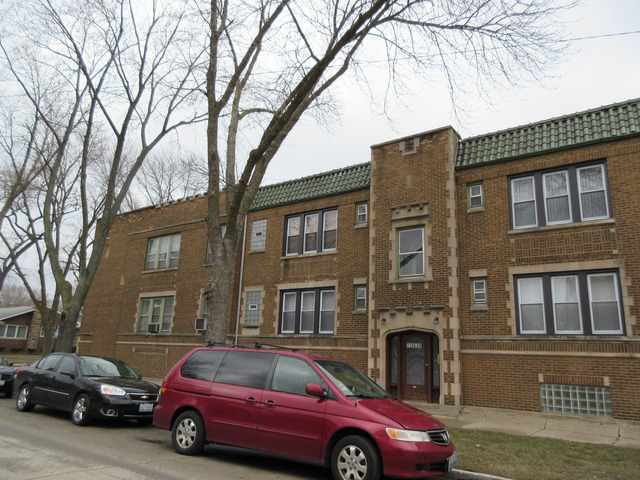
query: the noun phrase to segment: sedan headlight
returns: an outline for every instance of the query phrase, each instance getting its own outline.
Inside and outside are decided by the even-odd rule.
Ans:
[[[101,394],[107,395],[118,396],[125,396],[127,392],[123,389],[119,387],[106,384],[101,384],[100,386],[100,390]]]
[[[422,431],[406,430],[388,427],[386,430],[387,435],[392,439],[401,441],[414,442],[429,442],[430,440],[426,432]]]

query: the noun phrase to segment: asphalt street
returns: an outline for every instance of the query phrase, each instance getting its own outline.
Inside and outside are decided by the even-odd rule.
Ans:
[[[255,479],[272,480],[276,479],[331,480],[331,473],[323,467],[225,447],[208,447],[204,455],[193,457],[179,455],[173,450],[169,432],[131,422],[116,423],[99,421],[85,428],[72,425],[69,414],[37,406],[31,413],[18,412],[15,408],[15,399],[0,398],[0,480],[34,480],[38,479],[57,480],[111,480],[115,479],[130,480],[171,480],[179,478],[223,480]],[[453,473],[433,478],[444,479],[486,479],[480,475]]]

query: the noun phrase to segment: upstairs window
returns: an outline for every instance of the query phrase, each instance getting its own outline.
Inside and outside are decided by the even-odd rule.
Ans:
[[[250,247],[250,251],[256,251],[265,250],[266,246],[266,234],[267,220],[263,219],[252,222],[251,232]]]
[[[286,218],[285,254],[289,256],[303,254],[315,253],[336,250],[337,240],[338,210],[332,209],[290,216]]]
[[[143,298],[140,301],[138,324],[138,333],[149,333],[170,332],[173,313],[174,296],[167,296],[165,297]]]
[[[367,290],[366,285],[356,285],[355,288],[355,307],[354,305],[356,311],[362,311],[366,310]]]
[[[261,303],[261,291],[247,291],[245,295],[245,302],[244,325],[257,325],[260,323]]]
[[[305,290],[286,291],[282,293],[281,302],[281,312],[280,333],[291,334],[333,334],[335,322],[335,289],[309,289]]]
[[[149,239],[145,266],[145,270],[154,270],[177,267],[179,258],[181,234],[176,234],[152,238]]]
[[[603,162],[594,165],[572,166],[566,169],[535,173],[510,179],[511,209],[512,227],[517,229],[611,218],[606,166]]]
[[[576,335],[624,335],[624,326],[620,296],[618,274],[612,271],[605,272],[576,272],[520,277],[516,279],[516,294],[518,302],[519,332],[523,334]]]
[[[478,208],[484,206],[483,195],[483,187],[482,183],[476,183],[468,185],[468,208]]]
[[[368,206],[367,202],[362,202],[364,203],[358,203],[356,206],[356,225],[364,225],[367,223],[368,219]]]
[[[209,239],[207,239],[207,250],[206,254],[205,263],[206,264],[208,265],[212,263],[212,254],[211,243]],[[220,225],[220,227],[221,237],[224,238],[226,234],[226,226],[227,225],[224,224]]]
[[[487,278],[471,278],[472,302],[472,306],[486,306],[488,302],[487,301]]]
[[[398,230],[398,262],[399,268],[398,277],[424,276],[424,227],[413,227],[405,229]]]

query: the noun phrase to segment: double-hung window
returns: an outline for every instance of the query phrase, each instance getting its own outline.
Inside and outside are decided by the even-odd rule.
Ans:
[[[179,258],[181,234],[176,234],[163,236],[149,239],[145,266],[145,270],[155,270],[168,268],[177,266]]]
[[[472,306],[486,306],[488,302],[487,301],[487,278],[471,278],[472,302]]]
[[[424,227],[414,227],[398,230],[398,276],[403,277],[420,276],[424,275]]]
[[[282,292],[281,303],[281,309],[280,332],[286,334],[333,334],[335,325],[335,289],[315,289],[295,290]]]
[[[510,178],[511,211],[512,227],[517,229],[577,222],[609,218],[611,214],[609,201],[606,165],[601,163],[587,165],[573,166],[560,170],[540,172]]]
[[[337,242],[338,210],[331,209],[290,216],[286,218],[285,255],[289,256],[296,255],[332,251],[336,250]]]
[[[364,225],[367,223],[368,213],[368,206],[367,202],[361,202],[363,203],[358,203],[356,206],[356,225]]]
[[[170,332],[173,313],[174,296],[166,296],[164,297],[141,298],[140,302],[138,324],[138,332],[145,333],[154,330],[157,332]],[[153,325],[152,329],[148,328]]]
[[[367,290],[365,285],[355,285],[355,303],[354,307],[356,311],[361,311],[366,310]]]
[[[518,329],[521,334],[575,335],[617,335],[624,334],[624,326],[620,296],[618,274],[614,271],[589,271],[538,275],[540,276],[525,276],[516,278],[516,293],[518,308]]]

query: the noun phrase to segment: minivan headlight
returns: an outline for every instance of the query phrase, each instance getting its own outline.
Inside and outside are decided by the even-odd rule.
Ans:
[[[126,395],[126,391],[122,388],[106,384],[101,384],[100,386],[100,390],[101,394],[107,395],[120,396],[124,396]]]
[[[422,431],[408,430],[399,429],[389,427],[385,429],[387,434],[391,439],[410,442],[429,442],[430,440],[426,432]]]

